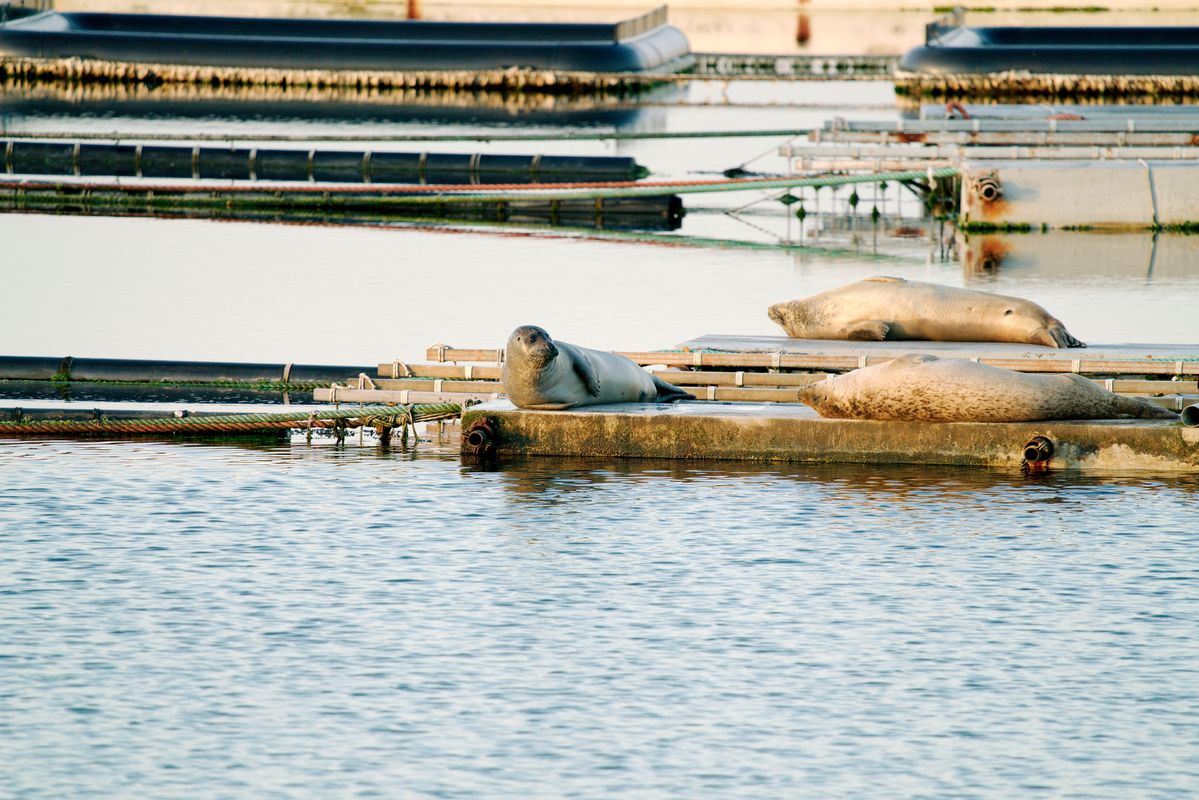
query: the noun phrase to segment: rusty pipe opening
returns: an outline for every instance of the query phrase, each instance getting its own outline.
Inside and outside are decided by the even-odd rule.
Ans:
[[[468,432],[466,439],[467,445],[478,451],[488,448],[491,443],[491,436],[489,430],[484,427],[478,427]]]
[[[1199,427],[1199,404],[1191,404],[1183,409],[1181,413],[1182,423],[1188,427]]]
[[[993,202],[1002,196],[1002,189],[998,179],[994,176],[986,176],[978,179],[975,183],[975,190],[979,197],[985,202]]]
[[[1023,457],[1025,461],[1029,463],[1044,462],[1050,460],[1054,452],[1054,446],[1052,441],[1045,437],[1041,436],[1037,436],[1030,440],[1023,448]]]

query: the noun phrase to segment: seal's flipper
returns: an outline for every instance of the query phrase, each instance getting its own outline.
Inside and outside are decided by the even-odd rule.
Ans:
[[[680,400],[689,400],[695,398],[690,393],[659,378],[651,375],[652,380],[657,393],[656,402],[668,403]]]
[[[891,327],[888,323],[878,320],[867,320],[850,323],[845,330],[846,339],[855,340],[884,341]]]
[[[1071,348],[1082,348],[1087,346],[1082,342],[1069,333],[1066,329],[1060,322],[1053,320],[1048,326],[1048,331],[1054,340],[1058,343],[1058,347]]]
[[[864,282],[896,283],[907,283],[906,279],[890,276],[875,276],[864,279]]]
[[[1042,328],[1036,331],[1032,338],[1032,342],[1054,348],[1066,348],[1074,346],[1082,346],[1080,342],[1075,345],[1070,345],[1070,341],[1079,342],[1068,334],[1063,327],[1059,325],[1050,325],[1046,328]]]
[[[560,350],[566,354],[570,361],[572,367],[582,380],[589,394],[593,396],[599,396],[601,388],[601,382],[598,374],[585,352],[575,347],[562,347],[563,343],[559,343]]]
[[[1179,414],[1156,404],[1144,398],[1139,397],[1119,395],[1120,403],[1119,411],[1125,413],[1134,418],[1151,419],[1177,419]]]

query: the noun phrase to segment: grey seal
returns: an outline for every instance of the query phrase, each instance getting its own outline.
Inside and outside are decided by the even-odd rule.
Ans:
[[[805,298],[772,305],[767,314],[792,337],[809,339],[914,340],[1028,343],[1058,348],[1086,346],[1067,331],[1063,324],[1039,305],[1019,298],[891,277],[874,277]]]
[[[647,373],[631,360],[618,354],[590,349],[555,340],[541,327],[526,325],[517,328],[509,337],[505,349],[502,377],[509,398],[516,407],[543,410],[560,410],[585,405],[634,402],[671,402],[683,399],[692,399],[692,395]]]
[[[825,417],[879,420],[947,422],[1014,422],[1065,419],[1104,419],[1128,417],[1158,419],[1174,419],[1178,415],[1143,398],[1118,395],[1077,374],[1027,374],[962,359],[940,359],[933,356],[912,354],[829,378],[799,390],[799,399]]]

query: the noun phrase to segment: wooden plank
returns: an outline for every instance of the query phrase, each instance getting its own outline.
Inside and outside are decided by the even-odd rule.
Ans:
[[[434,363],[457,362],[467,362],[502,363],[503,357],[503,349],[465,349],[455,348],[442,344],[427,347],[426,358]]]
[[[1179,413],[1188,406],[1196,403],[1199,399],[1199,395],[1191,394],[1178,394],[1176,395],[1137,395],[1157,405]]]
[[[654,370],[650,374],[677,386],[728,386],[761,387],[794,387],[805,386],[827,378],[829,373],[796,372],[786,373],[751,372],[727,372],[700,370],[696,371]]]
[[[486,394],[500,392],[504,392],[504,386],[498,381],[475,381],[411,378],[401,379],[382,379],[372,381],[377,389],[395,391],[406,390],[431,392],[439,394],[445,393],[462,394]]]
[[[313,394],[314,402],[327,403],[401,404],[434,403],[445,402],[460,403],[468,401],[482,402],[498,399],[501,395],[497,393],[454,393],[446,392],[438,393],[406,390],[387,391],[338,387],[333,387],[326,389],[316,389]]]
[[[698,400],[705,401],[721,401],[725,402],[734,401],[765,403],[800,403],[799,396],[800,388],[764,387],[689,386],[680,386],[683,390],[689,393]]]
[[[393,379],[409,377],[422,378],[499,380],[503,374],[500,366],[437,364],[411,364],[399,361],[379,363],[377,373],[380,378]]]
[[[1114,392],[1121,394],[1163,395],[1170,394],[1192,394],[1199,393],[1199,381],[1153,380],[1113,379],[1095,379],[1097,383]]]

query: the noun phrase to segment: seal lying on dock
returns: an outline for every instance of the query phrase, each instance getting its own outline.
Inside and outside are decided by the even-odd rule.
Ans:
[[[671,402],[682,399],[693,399],[690,394],[649,374],[628,358],[617,354],[580,347],[564,342],[555,342],[545,330],[536,326],[521,326],[510,335],[505,348],[502,379],[510,400],[520,408],[543,410],[559,410],[585,405],[632,402]]]
[[[890,361],[829,378],[801,389],[798,398],[825,417],[896,421],[969,422],[1015,422],[1062,419],[1105,419],[1126,417],[1172,419],[1178,415],[1142,398],[1117,395],[1078,374],[1026,374],[961,359],[941,359],[926,355],[906,355]]]
[[[1068,332],[1062,323],[1037,304],[1018,298],[890,277],[875,277],[802,299],[773,305],[768,312],[771,319],[783,327],[789,337],[809,339],[914,340],[1030,343],[1059,348],[1086,346]]]

